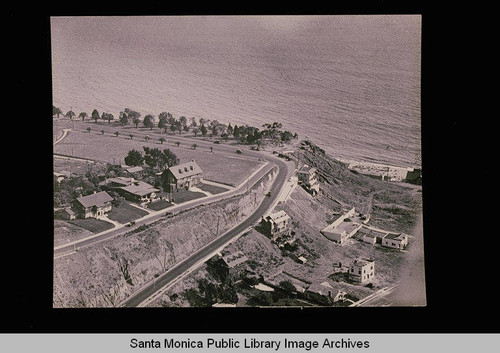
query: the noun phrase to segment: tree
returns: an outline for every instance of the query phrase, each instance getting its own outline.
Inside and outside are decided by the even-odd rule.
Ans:
[[[118,137],[120,133],[118,132],[120,131],[117,131],[114,133],[116,137]]]
[[[53,116],[57,115],[57,118],[59,118],[59,115],[62,114],[62,110],[60,108],[53,106]]]
[[[132,121],[135,125],[137,129],[138,128],[138,124],[142,121],[137,117],[133,117],[132,120]]]
[[[197,145],[195,142],[192,146],[192,148],[194,151],[195,149],[196,151]]]
[[[166,158],[166,165],[169,167],[179,164],[179,158],[175,155],[176,154],[168,149],[163,150],[163,152]]]
[[[78,117],[82,119],[82,121],[84,121],[86,117],[87,119],[88,115],[86,112],[80,112],[78,116]]]
[[[134,121],[134,119],[140,119],[141,115],[139,112],[132,110],[129,108],[125,108],[124,112]]]
[[[204,124],[201,124],[200,131],[203,137],[205,137],[207,133],[207,129]]]
[[[178,148],[180,146],[180,142],[178,141],[175,142],[175,143]]]
[[[195,137],[197,137],[198,132],[199,134],[199,129],[198,128],[194,128],[193,131]]]
[[[187,118],[185,116],[181,116],[179,119],[179,121],[182,127],[187,126]]]
[[[94,109],[91,114],[91,118],[97,123],[97,121],[100,117],[100,116],[99,112],[95,109]]]
[[[103,130],[101,130],[101,134],[104,135],[105,131]]]
[[[158,115],[159,120],[158,125],[158,127],[161,129],[159,130],[164,129],[164,133],[168,132],[167,131],[168,123],[168,113],[164,112],[163,112]]]
[[[233,134],[234,138],[238,139],[240,134],[239,128],[236,124],[233,129]]]
[[[161,137],[159,140],[162,145],[166,140],[165,138]]]
[[[296,292],[296,289],[294,285],[288,280],[284,280],[279,283],[279,287],[285,291],[286,292],[292,294],[290,293]]]
[[[146,135],[144,138],[146,142],[150,139],[150,137]]]
[[[141,152],[134,149],[130,151],[129,151],[127,155],[124,159],[126,165],[131,166],[140,166],[144,164],[144,158]]]
[[[108,120],[108,124],[110,124],[110,121],[113,120],[114,120],[114,118],[113,114],[109,113],[106,115],[106,120]]]
[[[128,115],[124,112],[120,112],[120,115],[119,120],[122,126],[124,126],[128,124],[129,120],[129,119]]]
[[[86,127],[88,128],[85,130],[89,131],[87,132],[90,133],[91,129],[90,127]]]
[[[162,151],[157,148],[151,148],[147,146],[144,146],[144,160],[145,164],[149,166],[152,169],[156,171],[162,171],[171,166],[179,163],[179,159],[177,157],[174,153],[167,149]]]
[[[130,139],[133,139],[134,135],[133,134],[129,134]]]
[[[65,118],[66,117],[72,120],[73,118],[74,116],[75,118],[75,113],[71,110],[70,110],[65,114]]]
[[[197,125],[196,119],[195,117],[191,117],[191,127],[196,127]]]
[[[233,135],[233,128],[231,124],[229,123],[228,127],[227,128],[227,134],[229,135]]]
[[[145,116],[143,123],[145,127],[149,127],[152,131],[152,129],[154,126],[154,117],[151,115],[149,114]]]

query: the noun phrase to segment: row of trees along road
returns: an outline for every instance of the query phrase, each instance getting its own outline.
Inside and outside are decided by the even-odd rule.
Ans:
[[[134,124],[137,129],[141,123],[144,127],[152,130],[155,126],[165,133],[169,130],[173,133],[177,133],[187,132],[191,130],[196,138],[199,134],[204,137],[208,135],[210,137],[219,136],[226,141],[231,137],[240,143],[245,144],[256,144],[260,145],[263,139],[267,139],[275,143],[286,142],[298,138],[297,133],[292,134],[289,130],[282,131],[282,124],[278,122],[268,123],[262,125],[262,130],[256,127],[245,125],[241,126],[221,123],[219,121],[192,117],[188,120],[185,116],[180,116],[177,120],[170,112],[163,112],[159,114],[157,119],[152,115],[148,113],[141,121],[141,113],[126,107],[119,115],[118,122],[121,126],[125,126],[130,123]],[[113,114],[105,112],[99,113],[95,108],[90,116],[85,112],[80,112],[78,117],[71,109],[63,116],[72,120],[75,118],[85,121],[88,117],[96,123],[100,120],[105,121],[109,124],[116,119]],[[53,117],[59,118],[63,113],[60,108],[53,106]]]

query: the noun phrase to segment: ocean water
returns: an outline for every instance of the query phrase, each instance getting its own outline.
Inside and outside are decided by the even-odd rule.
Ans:
[[[127,107],[141,112],[142,116],[169,111],[176,117],[185,116],[258,126],[279,120],[287,130],[298,133],[300,138],[309,138],[334,157],[400,166],[420,166],[421,143],[420,86],[421,39],[421,17],[412,15],[398,16],[369,16],[241,16],[213,17],[191,16],[169,17],[52,17],[51,24],[53,103],[65,112],[71,108],[76,112],[107,111],[116,117]]]

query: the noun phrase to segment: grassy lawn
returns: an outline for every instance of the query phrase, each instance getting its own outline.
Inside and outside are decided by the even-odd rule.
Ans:
[[[159,200],[148,204],[148,208],[151,209],[155,211],[161,210],[171,206],[173,204],[169,202],[164,200]]]
[[[115,221],[123,224],[137,219],[142,217],[148,214],[148,212],[140,209],[134,206],[133,206],[126,202],[122,202],[118,207],[114,207],[108,214],[108,218]]]
[[[97,233],[113,228],[114,226],[113,224],[102,220],[98,220],[93,218],[89,218],[85,219],[76,219],[68,222],[90,231],[93,233]]]
[[[253,160],[249,160],[235,156],[222,155],[217,153],[217,147],[212,154],[207,148],[198,147],[195,151],[188,146],[192,143],[184,142],[178,147],[170,140],[160,145],[156,137],[146,141],[137,135],[131,140],[127,133],[122,133],[118,137],[100,133],[101,127],[95,127],[100,131],[94,130],[87,132],[70,132],[64,140],[54,146],[54,153],[86,158],[94,160],[118,164],[124,164],[124,159],[128,152],[133,149],[143,152],[143,146],[156,147],[162,150],[169,149],[176,154],[182,164],[194,159],[204,171],[204,179],[215,181],[235,186],[239,184],[262,164]]]
[[[187,190],[180,190],[173,193],[173,201],[177,204],[207,196],[203,193],[199,192],[195,192]]]
[[[204,184],[202,183],[197,186],[197,187],[202,190],[208,192],[212,194],[218,194],[223,192],[228,191],[228,189],[221,187],[209,184]]]

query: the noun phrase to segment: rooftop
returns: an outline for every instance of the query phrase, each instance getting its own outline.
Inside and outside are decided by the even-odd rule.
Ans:
[[[316,172],[316,168],[310,166],[306,164],[299,169],[298,173],[302,173],[311,174],[315,172]]]
[[[100,207],[106,205],[104,204],[113,200],[113,199],[107,192],[103,191],[89,195],[80,197],[76,199],[80,204],[86,208],[94,206]]]
[[[140,181],[136,181],[131,184],[127,186],[121,187],[121,189],[135,195],[143,196],[148,194],[152,192],[159,192],[160,190],[147,183]]]
[[[236,266],[248,260],[248,259],[244,253],[240,251],[236,252],[222,257],[222,258],[227,265],[231,268]]]
[[[407,235],[403,233],[388,233],[386,237],[387,239],[400,240],[401,240],[407,237]]]
[[[203,172],[202,170],[197,163],[193,160],[189,162],[170,167],[169,169],[176,179],[179,179],[195,175],[200,174]]]
[[[278,223],[288,219],[290,219],[290,218],[286,212],[282,210],[279,211],[274,213],[272,213],[266,217],[268,220],[272,220],[273,222]]]

